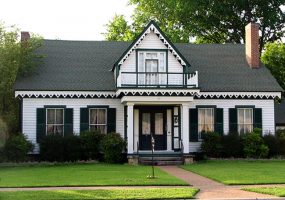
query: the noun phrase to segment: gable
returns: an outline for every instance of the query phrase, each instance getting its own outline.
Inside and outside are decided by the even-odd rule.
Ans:
[[[144,45],[151,41],[156,41],[155,36],[157,37],[158,41],[161,41],[161,44],[155,43],[157,45],[161,47],[164,46],[164,49],[168,49],[169,51],[176,59],[181,65],[190,67],[190,65],[184,57],[178,50],[170,41],[164,34],[154,21],[151,21],[144,30],[137,38],[122,55],[118,61],[114,65],[113,69],[114,71],[115,67],[120,66],[127,60],[129,56],[131,56],[134,51],[139,48],[139,47],[142,43]],[[152,47],[150,48],[154,48],[156,47]],[[146,41],[146,42],[143,41],[147,40]]]

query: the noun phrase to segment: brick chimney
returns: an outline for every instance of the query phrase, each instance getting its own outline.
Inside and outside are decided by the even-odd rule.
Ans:
[[[259,24],[252,22],[245,26],[245,47],[246,59],[248,63],[251,68],[256,69],[260,67],[260,62],[259,43]]]
[[[25,31],[22,31],[21,34],[21,42],[25,42],[29,40],[30,38],[30,33]]]

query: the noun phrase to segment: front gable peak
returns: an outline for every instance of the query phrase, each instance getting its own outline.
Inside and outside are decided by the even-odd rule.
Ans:
[[[137,49],[139,45],[140,45],[147,35],[148,35],[153,32],[163,44],[170,53],[172,53],[172,54],[182,66],[187,66],[189,67],[190,65],[184,57],[178,50],[174,45],[167,37],[159,27],[154,21],[150,21],[150,22],[142,32],[133,42],[114,65],[113,69],[113,71],[116,66],[121,65],[125,62],[126,59],[130,56],[133,51]]]

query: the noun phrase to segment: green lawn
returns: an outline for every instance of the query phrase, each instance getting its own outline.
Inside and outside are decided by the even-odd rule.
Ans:
[[[285,187],[263,187],[261,188],[243,188],[243,190],[253,192],[259,193],[272,195],[280,197],[285,197]]]
[[[280,161],[276,160],[274,161],[270,160],[266,161],[256,161],[234,160],[209,160],[195,163],[190,165],[182,166],[182,168],[223,183],[231,185],[248,184],[264,184],[285,183],[285,161]]]
[[[43,165],[8,167],[0,167],[0,187],[33,187],[56,186],[105,186],[128,185],[187,185],[186,183],[156,168],[155,169],[155,175],[159,178],[153,179],[147,179],[147,175],[151,174],[151,167],[149,166],[114,165],[104,164],[67,164],[65,165]]]
[[[66,190],[44,191],[28,191],[6,192],[0,192],[0,199],[11,200],[52,200],[56,199],[67,200],[78,200],[78,199],[82,200],[89,199],[87,200],[110,199],[182,199],[193,198],[198,191],[197,189],[191,188],[158,188],[154,189],[127,189],[97,190]]]

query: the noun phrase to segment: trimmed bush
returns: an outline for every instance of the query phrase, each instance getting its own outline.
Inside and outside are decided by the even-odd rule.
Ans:
[[[5,144],[4,149],[5,156],[8,161],[19,162],[26,161],[28,158],[28,153],[32,151],[33,150],[33,146],[31,142],[27,140],[27,139],[24,134],[20,133],[19,134],[13,135],[9,137]]]
[[[61,162],[65,161],[64,154],[65,156],[64,139],[62,136],[54,135],[49,135],[44,137],[43,137],[40,144],[40,156],[41,160],[49,161],[51,162],[56,161]]]
[[[81,143],[81,149],[82,159],[85,160],[93,159],[94,160],[98,160],[100,157],[100,152],[102,151],[101,144],[102,141],[105,135],[99,132],[87,131],[80,133]]]
[[[125,148],[126,144],[122,137],[121,138],[120,134],[114,133],[110,133],[106,135],[102,141],[102,148],[104,156],[104,161],[110,163],[118,163],[122,162],[123,158],[123,157],[122,153]]]
[[[221,138],[220,134],[213,132],[210,132],[206,133],[202,133],[204,138],[202,143],[201,146],[202,151],[207,155],[205,156],[212,157],[220,157],[221,155],[222,147],[221,142]]]
[[[278,142],[278,147],[279,155],[285,156],[285,131],[284,129],[282,130],[277,130],[276,133],[276,138]]]
[[[242,138],[243,140],[243,146],[244,156],[248,158],[263,158],[267,157],[269,150],[268,146],[265,145],[263,139],[261,135],[261,129],[254,129],[252,133],[244,134]]]
[[[266,134],[268,135],[264,135],[263,138],[265,145],[267,145],[269,149],[268,155],[269,157],[273,157],[281,154],[280,153],[279,141],[277,137],[271,134]]]
[[[232,157],[239,158],[243,157],[243,146],[241,138],[238,133],[230,133],[227,135],[223,135],[221,138],[222,153],[221,154],[222,157],[228,157],[226,158]]]
[[[82,142],[80,137],[78,136],[72,135],[74,136],[70,136],[63,138],[64,148],[63,160],[66,161],[77,161],[81,159],[81,148]]]

